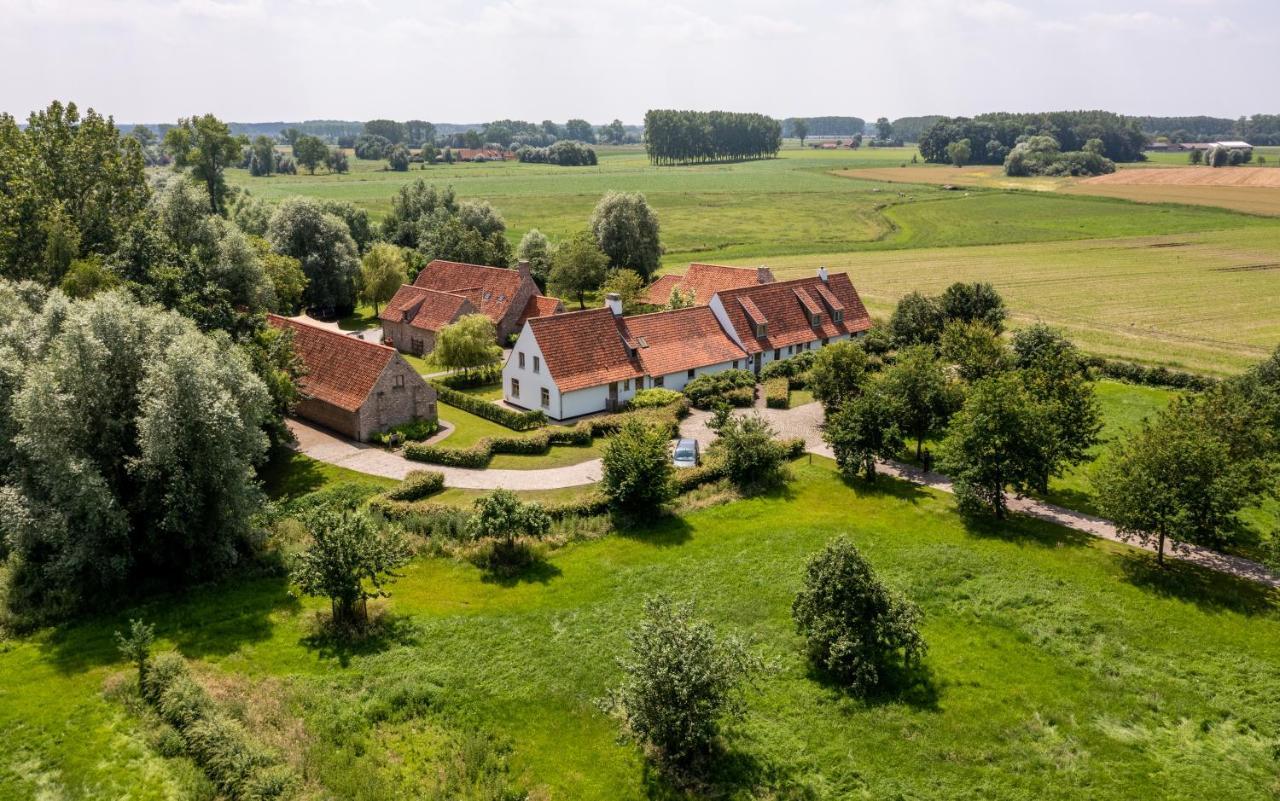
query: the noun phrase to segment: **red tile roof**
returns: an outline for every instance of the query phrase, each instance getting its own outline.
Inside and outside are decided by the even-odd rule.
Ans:
[[[557,314],[564,311],[562,301],[557,298],[547,296],[533,295],[529,299],[518,320],[518,327],[522,328],[525,321],[529,319]]]
[[[698,306],[685,309],[660,312],[623,318],[623,324],[630,338],[638,344],[638,355],[645,374],[657,376],[744,359],[747,355],[726,333],[708,306]]]
[[[637,357],[631,355],[624,341],[619,321],[607,307],[534,318],[528,322],[541,351],[547,368],[562,393],[638,377],[644,374]]]
[[[391,322],[406,322],[413,327],[430,331],[438,331],[466,314],[475,312],[475,307],[466,296],[456,293],[442,292],[409,285],[402,285],[380,313],[379,319]]]
[[[817,276],[723,291],[718,293],[730,321],[749,354],[810,341],[866,331],[871,327],[870,318],[847,274],[834,272],[825,283]],[[825,290],[840,304],[844,319],[839,323],[833,322],[832,308],[823,306],[814,299],[814,293],[826,301]],[[759,314],[766,323],[765,337],[757,337],[753,320]],[[812,326],[808,315],[816,309],[819,314],[819,325]]]
[[[473,305],[497,324],[504,318],[521,286],[522,276],[517,270],[438,260],[432,261],[419,273],[414,282],[414,286],[438,291],[464,295],[472,299]]]
[[[393,348],[364,341],[326,328],[269,313],[268,321],[273,327],[293,331],[295,349],[308,373],[298,382],[304,395],[329,403],[348,411],[356,411],[365,402],[380,376],[397,353]]]
[[[774,282],[774,278],[768,268],[745,268],[692,262],[683,276],[663,275],[649,287],[648,302],[657,305],[664,305],[669,301],[672,288],[678,286],[682,292],[694,291],[694,304],[706,306],[713,294],[719,291]]]

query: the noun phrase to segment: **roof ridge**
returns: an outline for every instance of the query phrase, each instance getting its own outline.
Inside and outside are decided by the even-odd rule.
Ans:
[[[353,336],[345,332],[333,330],[317,322],[308,321],[304,322],[296,318],[288,317],[268,312],[268,318],[275,318],[285,323],[342,339],[356,344],[386,351],[396,352],[395,348],[380,343],[370,342],[359,337]]]

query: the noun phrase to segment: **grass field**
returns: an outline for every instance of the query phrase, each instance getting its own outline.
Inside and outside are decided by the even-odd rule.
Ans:
[[[494,583],[468,564],[437,558],[416,560],[392,589],[395,625],[387,636],[357,648],[336,648],[310,635],[315,600],[295,600],[279,578],[244,579],[0,646],[0,798],[192,798],[190,764],[157,756],[142,728],[109,691],[127,676],[110,635],[132,615],[156,621],[162,647],[178,647],[236,711],[249,698],[278,710],[255,734],[267,737],[285,728],[309,798],[392,799],[424,797],[452,758],[460,727],[477,728],[509,746],[513,780],[539,799],[618,800],[674,797],[592,703],[619,677],[613,661],[643,598],[661,590],[696,602],[721,631],[739,633],[774,667],[748,696],[747,718],[727,733],[728,756],[719,764],[719,789],[730,798],[1270,799],[1277,793],[1277,763],[1280,621],[1274,598],[1231,580],[1179,566],[1163,573],[1130,550],[1032,520],[966,528],[949,498],[887,480],[877,489],[844,486],[825,459],[796,465],[797,480],[785,492],[655,522],[640,532],[568,546],[524,582]],[[807,556],[836,534],[851,535],[890,584],[922,605],[928,682],[909,693],[863,701],[847,698],[808,674],[788,611]],[[361,716],[367,698],[388,688],[409,688],[430,698],[417,716],[370,719]]]
[[[1280,224],[1249,229],[1164,236],[962,248],[940,248],[872,253],[834,253],[769,261],[779,279],[810,274],[816,264],[848,271],[872,313],[887,316],[900,296],[915,289],[936,293],[953,281],[991,280],[1012,308],[1015,324],[1041,320],[1064,328],[1083,348],[1094,353],[1217,374],[1233,373],[1266,356],[1280,340],[1280,253]]]

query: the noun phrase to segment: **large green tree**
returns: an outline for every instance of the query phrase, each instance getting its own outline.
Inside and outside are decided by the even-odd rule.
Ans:
[[[563,242],[558,246],[552,259],[552,266],[548,284],[551,291],[562,297],[573,297],[577,299],[581,308],[585,309],[585,294],[599,290],[606,277],[608,258],[599,248],[595,237],[589,232],[583,232]]]
[[[885,391],[882,380],[869,381],[863,392],[847,400],[827,415],[823,425],[823,437],[832,448],[838,465],[844,475],[852,478],[860,471],[868,482],[875,482],[877,461],[891,459],[897,456],[904,444],[899,424],[902,414],[896,406],[895,398]]]
[[[330,153],[328,145],[322,140],[314,136],[304,135],[295,142],[292,147],[294,158],[298,163],[306,168],[310,174],[314,175],[319,166],[326,163]]]
[[[377,317],[379,305],[390,300],[405,282],[407,275],[407,263],[400,248],[386,243],[377,243],[363,256],[360,274],[360,298],[374,306],[374,313]]]
[[[945,369],[937,358],[933,348],[927,345],[914,345],[899,350],[892,365],[885,369],[881,388],[899,413],[899,424],[903,432],[915,440],[916,458],[921,459],[924,438],[946,423],[958,402],[955,392],[951,390]]]
[[[477,313],[463,316],[457,321],[440,329],[433,356],[444,369],[469,371],[473,369],[481,369],[495,365],[501,360],[502,349],[496,343],[496,332],[494,324],[487,315]]]
[[[312,544],[298,556],[291,572],[291,579],[303,594],[324,597],[330,599],[332,622],[340,627],[361,627],[368,622],[367,599],[388,596],[385,585],[396,576],[395,570],[408,561],[409,553],[396,529],[382,526],[365,511],[320,506],[305,518],[305,524],[312,537]]]
[[[660,266],[662,251],[659,235],[659,224],[657,214],[649,205],[643,194],[609,191],[599,202],[591,215],[590,225],[598,246],[607,255],[610,267],[633,269],[648,281]]]
[[[517,248],[517,259],[529,262],[531,275],[536,284],[545,292],[548,282],[554,249],[545,235],[538,229],[532,228],[523,235]]]
[[[10,549],[9,610],[28,621],[64,613],[152,582],[172,586],[219,575],[250,548],[250,517],[262,507],[253,467],[265,456],[267,440],[260,427],[269,411],[268,393],[245,355],[222,334],[205,335],[180,315],[140,305],[120,292],[101,293],[90,300],[69,302],[58,292],[44,298],[19,287],[0,290],[23,305],[0,313],[0,332],[19,324],[26,342],[9,349],[7,375],[16,380],[0,382],[6,397],[0,399],[1,426],[11,432],[11,460],[0,490],[0,533]]]
[[[668,433],[661,428],[645,424],[642,420],[632,418],[625,422],[617,434],[607,440],[602,455],[603,466],[601,488],[614,508],[629,515],[653,514],[674,495],[673,470],[668,449]]]
[[[822,403],[825,410],[829,413],[833,412],[846,402],[859,394],[866,378],[867,355],[857,342],[843,340],[824,347],[816,352],[809,373],[808,385],[815,398]]]
[[[360,267],[358,249],[350,234],[346,223],[337,216],[325,212],[319,203],[309,198],[291,197],[282,202],[272,216],[266,237],[276,252],[299,260],[308,282],[303,298],[308,307],[340,311],[354,306],[356,280]]]
[[[245,141],[245,137],[232,135],[228,125],[210,113],[202,116],[180,119],[177,124],[166,132],[164,139],[165,148],[173,158],[177,168],[190,168],[191,178],[205,186],[211,211],[216,214],[222,213],[229,190],[225,180],[225,170],[240,163]]]
[[[59,283],[73,260],[96,254],[105,256],[115,250],[121,238],[145,208],[149,194],[139,139],[121,136],[112,120],[90,110],[82,115],[75,104],[54,102],[47,109],[30,114],[24,130],[9,114],[0,114],[0,278],[31,278],[50,286]]]

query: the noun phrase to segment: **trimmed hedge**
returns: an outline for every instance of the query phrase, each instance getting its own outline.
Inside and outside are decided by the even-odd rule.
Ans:
[[[439,429],[438,421],[433,419],[420,419],[396,426],[384,432],[377,432],[371,436],[371,441],[377,444],[392,447],[397,447],[407,441],[415,441],[427,439],[436,433]]]
[[[438,382],[433,382],[440,402],[470,413],[516,431],[529,431],[546,425],[546,416],[539,410],[518,412],[484,399],[465,394]]]
[[[282,797],[294,784],[293,772],[270,753],[252,741],[240,723],[222,713],[204,690],[192,678],[186,662],[178,653],[165,653],[151,660],[141,689],[143,698],[153,707],[162,719],[177,731],[185,754],[200,766],[221,794],[238,801],[263,801]]]
[[[790,386],[789,379],[785,377],[777,377],[763,381],[763,390],[767,408],[786,409],[790,408]]]
[[[681,393],[675,390],[658,387],[641,390],[635,394],[627,406],[633,409],[662,407],[672,404],[682,397]]]
[[[384,493],[383,496],[390,500],[399,501],[415,501],[436,493],[442,491],[444,487],[444,474],[434,471],[416,470],[407,474],[400,484]]]
[[[433,379],[433,382],[457,390],[479,387],[501,382],[501,364],[490,367],[478,369],[467,372],[455,372]]]
[[[735,406],[750,406],[754,401],[754,387],[756,383],[756,376],[750,370],[730,370],[699,376],[688,382],[684,387],[683,392],[693,405],[700,409],[708,409],[713,407],[717,401],[723,401]],[[751,400],[745,403],[742,402],[747,393],[751,395]]]
[[[1103,376],[1132,383],[1151,386],[1201,391],[1208,389],[1216,384],[1218,380],[1195,374],[1174,370],[1161,366],[1151,367],[1129,362],[1110,360],[1094,356],[1085,359],[1087,365]]]
[[[588,446],[592,443],[593,431],[585,420],[571,427],[550,426],[524,437],[484,437],[468,448],[453,448],[438,445],[410,444],[404,448],[404,456],[412,460],[449,466],[472,468],[485,468],[494,454],[544,455],[553,445]]]

